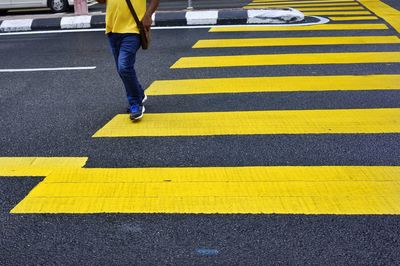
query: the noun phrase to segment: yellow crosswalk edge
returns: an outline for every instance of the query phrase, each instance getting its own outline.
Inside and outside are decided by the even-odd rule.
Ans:
[[[285,3],[303,3],[314,2],[319,3],[317,2],[323,3],[340,2],[351,2],[358,3],[357,1],[353,0],[314,0],[298,1],[294,0],[290,1],[286,0],[273,0],[269,1],[263,0],[255,0],[250,3],[263,3],[267,4],[280,3],[284,2]]]
[[[193,68],[216,67],[234,67],[245,66],[290,65],[324,64],[346,64],[369,63],[381,63],[400,62],[400,52],[351,52],[349,53],[314,53],[292,54],[269,54],[247,55],[217,56],[181,57],[176,63],[171,66],[171,68]]]
[[[335,1],[329,0],[315,0],[297,1],[293,1],[282,0],[278,1],[254,1],[248,4],[251,5],[265,5],[284,4],[290,4],[290,5],[294,4],[294,5],[298,4],[309,3],[314,3],[312,4],[317,5],[320,3],[324,4],[327,3],[331,4],[332,3],[336,3],[339,5],[344,2],[345,3],[351,3],[358,4],[358,2],[353,0],[333,0]]]
[[[301,1],[303,2],[294,2],[296,3],[291,2],[271,3],[272,4],[258,3],[252,3],[246,6],[247,7],[267,6],[276,8],[277,7],[291,7],[295,8],[302,7],[333,7],[354,6],[360,6],[359,4],[355,2],[351,2],[335,3],[316,3],[305,1]]]
[[[49,175],[52,171],[60,169],[76,168],[82,167],[85,165],[88,158],[86,157],[0,157],[0,176],[45,176]]]
[[[400,32],[400,11],[378,0],[359,0],[360,3],[373,12],[378,16],[381,17],[393,27],[399,34]]]
[[[283,4],[296,5],[307,4],[320,5],[330,4],[332,5],[338,3],[338,4],[345,3],[358,4],[358,2],[351,0],[345,0],[325,1],[317,0],[297,1],[293,1],[282,0],[278,1],[254,1],[248,4],[249,5],[276,5]]]
[[[333,7],[352,6],[360,6],[357,2],[351,1],[345,1],[332,3],[327,2],[323,3],[319,2],[302,1],[300,2],[280,2],[267,4],[265,3],[251,3],[246,6],[247,7],[267,6],[270,7],[291,7],[295,8],[300,7],[325,7],[329,6]]]
[[[330,16],[329,19],[333,21],[344,21],[361,20],[378,20],[379,18],[375,16],[350,16],[340,17]]]
[[[339,10],[343,11],[344,10],[364,10],[364,7],[360,6],[350,6],[346,7],[297,7],[295,8],[303,12],[304,11],[326,11]]]
[[[340,12],[341,13],[346,11],[343,10],[348,10],[349,12],[354,13],[353,10],[365,10],[365,8],[361,6],[357,6],[337,7],[314,7],[316,8],[297,6],[289,6],[296,9],[297,9],[301,11],[329,11],[336,10]],[[245,6],[244,9],[258,9],[277,8],[286,8],[283,6]],[[358,13],[362,11],[355,11],[358,14],[370,14],[370,12],[368,11],[363,11],[365,13]],[[307,14],[311,15],[311,12]],[[334,12],[337,13],[339,12]]]
[[[314,16],[331,15],[371,15],[371,12],[367,11],[311,11],[309,12],[303,12],[304,15],[309,16]]]
[[[349,133],[400,133],[400,108],[385,108],[381,109],[353,109],[331,110],[301,110],[279,111],[252,111],[218,112],[178,113],[146,114],[145,118],[138,123],[132,124],[127,114],[121,114],[116,116],[92,136],[95,137],[174,136],[195,136],[273,134],[326,134]]]
[[[283,38],[250,38],[228,39],[215,39],[199,40],[192,48],[214,48],[237,47],[248,47],[271,46],[291,46],[314,45],[335,45],[358,44],[387,44],[400,43],[400,38],[396,36],[351,36],[347,37],[305,37]]]
[[[213,32],[248,32],[252,31],[256,32],[261,31],[300,31],[319,30],[323,30],[321,31],[328,30],[379,30],[387,29],[389,28],[384,24],[341,24],[326,24],[303,26],[275,26],[271,25],[267,26],[263,25],[231,26],[221,27],[213,27],[208,31]]]
[[[282,92],[305,91],[322,91],[345,90],[400,90],[400,75],[371,75],[349,76],[296,76],[274,77],[249,77],[227,78],[197,79],[175,80],[158,80],[152,83],[146,91],[147,95],[166,95],[189,94],[237,93],[262,92]]]
[[[259,214],[263,213],[292,214],[400,214],[400,167],[380,166],[301,166],[259,167],[211,167],[189,168],[97,169],[82,169],[54,172],[30,192],[11,212],[16,213],[219,213],[223,214],[246,213]]]
[[[239,213],[318,214],[400,214],[400,167],[380,166],[304,166],[262,167],[223,167],[124,169],[80,169],[56,172],[49,176],[29,193],[11,212],[16,213],[223,213],[228,214]]]

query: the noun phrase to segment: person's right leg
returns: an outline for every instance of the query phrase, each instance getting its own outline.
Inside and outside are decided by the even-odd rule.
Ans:
[[[140,46],[140,37],[136,34],[125,34],[111,33],[109,37],[110,44],[116,63],[117,70],[123,82],[130,107],[129,108],[132,120],[138,119],[142,117],[144,110],[143,102],[147,99],[140,83],[138,80],[134,66],[136,58],[136,53]]]
[[[124,84],[126,90],[127,96],[130,106],[142,106],[142,102],[144,98],[144,92],[142,87],[137,77],[136,72],[134,66],[136,58],[136,53],[140,46],[140,39],[139,35],[135,34],[124,34],[123,38],[122,36],[119,52],[118,63],[118,71]]]

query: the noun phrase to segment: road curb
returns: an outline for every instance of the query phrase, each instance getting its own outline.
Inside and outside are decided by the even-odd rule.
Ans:
[[[181,26],[204,25],[224,25],[247,24],[282,24],[299,22],[304,20],[304,14],[296,9],[288,8],[275,9],[275,8],[266,9],[249,10],[241,9],[219,10],[191,11],[156,12],[153,16],[153,26]],[[0,20],[0,32],[16,32],[27,31],[50,30],[98,28],[105,28],[105,14],[100,15],[69,16],[57,18],[22,19],[8,20]]]

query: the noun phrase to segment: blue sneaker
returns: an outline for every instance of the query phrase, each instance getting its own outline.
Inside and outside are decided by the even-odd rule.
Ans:
[[[132,105],[130,108],[130,119],[133,121],[138,120],[142,118],[145,110],[145,107],[142,105]]]
[[[148,95],[144,94],[144,98],[142,100],[142,106],[147,100],[147,96]],[[130,107],[127,107],[127,113],[131,113]]]

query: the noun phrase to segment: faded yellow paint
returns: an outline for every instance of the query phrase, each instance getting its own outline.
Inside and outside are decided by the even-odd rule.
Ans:
[[[292,46],[315,45],[335,45],[358,44],[389,44],[400,43],[400,38],[396,36],[352,36],[344,37],[341,36],[337,37],[305,37],[283,38],[250,38],[228,39],[217,39],[199,40],[192,48],[214,48],[237,47],[248,47],[271,46]]]
[[[303,31],[320,30],[324,31],[331,30],[383,30],[389,28],[384,24],[341,24],[324,24],[304,26],[277,26],[271,25],[267,26],[263,25],[231,26],[221,27],[212,27],[209,32],[249,32],[254,31],[252,32],[265,31]]]
[[[228,67],[251,66],[291,65],[324,64],[346,64],[369,63],[393,63],[400,62],[400,52],[350,52],[348,53],[312,53],[290,54],[269,54],[247,55],[219,56],[210,56],[184,57],[180,58],[171,68],[194,68],[217,67]]]
[[[255,111],[178,113],[147,114],[146,119],[133,125],[127,114],[117,115],[92,137],[100,137],[179,136],[237,135],[268,134],[334,134],[357,133],[400,133],[400,108],[384,108],[382,109],[354,109],[332,110],[301,110],[279,111]]]
[[[293,214],[297,213],[312,214],[400,214],[400,167],[382,166],[288,166],[278,167],[257,166],[253,167],[218,167],[172,168],[101,169],[76,169],[54,172],[32,190],[30,194],[12,210],[12,213],[183,213],[281,213]]]
[[[0,157],[0,176],[47,176],[52,172],[59,169],[79,168],[84,166],[88,158],[86,157]]]
[[[263,92],[280,92],[303,91],[321,91],[344,90],[396,90],[400,89],[400,75],[370,75],[348,76],[296,76],[274,77],[247,77],[225,78],[199,79],[173,80],[158,80],[152,83],[146,91],[147,95],[165,95],[190,94],[236,93]]]

